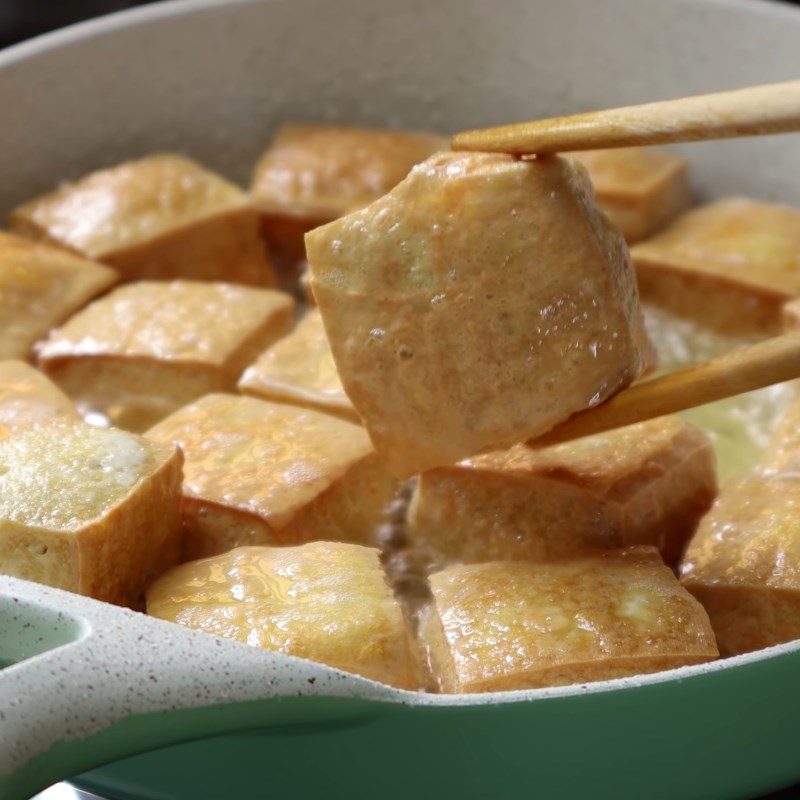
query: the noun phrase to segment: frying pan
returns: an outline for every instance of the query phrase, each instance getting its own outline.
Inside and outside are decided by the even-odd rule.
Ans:
[[[361,798],[747,798],[800,780],[800,642],[715,663],[640,677],[556,689],[451,697],[402,692],[307,661],[246,647],[33,583],[0,577],[0,726],[0,799],[21,800],[56,780],[80,773],[79,785],[119,800],[213,800],[238,797]],[[155,150],[179,150],[242,183],[274,129],[282,120],[326,120],[446,131],[796,78],[800,51],[800,15],[788,6],[751,0],[352,0],[180,0],[122,13],[34,40],[0,53],[0,212],[64,179]],[[800,205],[800,138],[787,136],[686,146],[700,197],[737,193]]]

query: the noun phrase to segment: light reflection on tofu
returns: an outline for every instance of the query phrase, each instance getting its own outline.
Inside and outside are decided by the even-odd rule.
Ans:
[[[306,234],[314,295],[323,317],[342,382],[376,446],[396,475],[405,476],[485,451],[501,449],[544,432],[574,412],[600,402],[637,377],[650,362],[651,350],[645,336],[634,275],[624,242],[599,213],[584,169],[576,162],[552,157],[525,162],[501,155],[442,152],[416,167],[394,190],[370,206]]]
[[[15,360],[0,361],[0,440],[27,426],[59,420],[77,422],[80,418],[74,405],[66,395],[40,372],[24,362]]]
[[[433,669],[444,693],[486,692],[583,683],[651,672],[712,660],[719,655],[708,619],[700,604],[685,591],[652,548],[631,549],[548,563],[496,562],[452,567],[430,577],[434,600],[423,623],[423,635]]]
[[[267,544],[291,545],[314,540],[335,540],[369,543],[397,486],[387,473],[361,427],[321,412],[239,396],[214,394],[181,409],[152,429],[147,436],[162,442],[179,444],[185,455],[184,516],[186,531],[186,557],[193,558],[216,554],[240,545]]]
[[[356,423],[360,421],[341,384],[319,312],[313,309],[308,312],[291,333],[268,348],[243,374],[237,386],[241,392],[265,399],[313,408],[342,417]]]
[[[630,244],[639,241],[655,233],[691,204],[692,194],[689,184],[686,159],[667,151],[650,148],[633,147],[569,153],[568,157],[577,159],[587,168],[594,187],[599,205],[611,222],[618,227]]]
[[[741,335],[749,332],[764,335],[777,333],[782,327],[782,304],[800,293],[800,211],[790,207],[739,198],[727,198],[699,208],[684,215],[662,233],[633,247],[631,251],[637,271],[643,299],[668,308],[685,317],[696,319],[706,326]]]
[[[232,390],[245,367],[267,346],[291,329],[295,302],[287,295],[271,290],[221,283],[193,281],[158,282],[144,281],[120,287],[70,319],[63,327],[52,332],[39,351],[40,368],[83,407],[106,415],[115,425],[141,432],[177,408],[209,392]]]
[[[38,244],[17,236],[0,232],[0,358],[28,359],[35,343],[46,335],[48,330],[118,281],[116,273],[108,267],[64,252],[56,248]]]
[[[421,685],[418,660],[407,622],[389,587],[380,564],[378,550],[352,544],[317,542],[295,547],[243,547],[215,557],[184,564],[162,576],[147,591],[147,611],[151,615],[226,638],[312,660],[400,688],[415,689]]]
[[[47,195],[32,200],[14,210],[9,218],[12,229],[26,236],[51,243],[116,267],[123,280],[189,278],[205,280],[226,280],[258,286],[273,286],[276,278],[260,237],[258,213],[250,206],[247,194],[221,177],[186,158],[169,154],[156,154],[87,175],[75,183],[66,183]]]
[[[746,478],[727,484],[690,543],[681,566],[681,581],[700,601],[708,611],[722,655],[733,655],[800,638],[800,480],[796,474],[791,476],[759,477]]]
[[[181,531],[181,453],[173,446],[165,446],[122,431],[97,428],[81,423],[53,423],[25,428],[0,441],[0,566],[3,573],[65,589],[112,603],[136,606],[147,583],[159,572],[177,561]]]
[[[715,460],[711,444],[704,432],[678,419],[668,417],[539,450],[521,444],[511,450],[474,457],[457,465],[426,471],[419,478],[409,513],[408,528],[410,539],[430,550],[437,558],[469,563],[492,560],[545,559],[573,554],[586,549],[606,549],[638,544],[656,545],[666,560],[674,564],[716,494]]]
[[[284,261],[296,262],[305,257],[303,234],[315,227],[369,204],[390,190],[406,176],[411,168],[437,151],[448,149],[448,140],[432,134],[363,128],[328,124],[289,124],[281,127],[255,167],[251,191],[252,202],[262,213],[265,233],[278,258]]]

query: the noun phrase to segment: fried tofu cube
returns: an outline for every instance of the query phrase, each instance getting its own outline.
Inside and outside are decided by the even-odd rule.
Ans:
[[[785,331],[795,331],[800,329],[800,299],[787,302],[783,307],[782,313],[783,327]]]
[[[157,154],[89,174],[77,182],[64,184],[51,193],[32,200],[15,209],[9,218],[12,229],[31,238],[48,242],[114,267],[124,280],[190,278],[204,280],[223,280],[259,286],[274,286],[276,279],[261,239],[258,214],[243,191],[216,174],[186,158],[169,154]]]
[[[244,373],[238,384],[239,390],[243,393],[270,400],[316,409],[339,416],[350,421],[358,423],[359,418],[342,387],[319,312],[312,308],[298,324],[294,331],[268,348]]]
[[[0,441],[0,572],[122,605],[137,606],[145,586],[157,572],[176,563],[181,532],[181,452],[171,446],[166,446],[123,431],[95,427],[80,423],[56,423],[27,427]]]
[[[631,252],[636,268],[643,299],[668,308],[682,316],[701,321],[704,326],[727,332],[769,335],[779,332],[782,325],[782,305],[800,293],[800,211],[786,206],[759,202],[743,198],[727,198],[699,208],[682,216],[662,233],[633,247]]]
[[[369,543],[396,488],[361,427],[321,412],[239,396],[213,394],[181,409],[150,430],[147,436],[160,442],[178,444],[185,454],[184,511],[186,558],[196,558],[217,554],[241,545],[291,545],[316,540],[334,540]]]
[[[267,346],[291,329],[295,302],[287,295],[272,290],[221,283],[194,281],[155,282],[145,281],[120,287],[70,319],[63,327],[52,332],[39,351],[39,367],[83,407],[105,414],[117,426],[141,432],[181,406],[211,391],[233,390],[244,368]]]
[[[308,659],[400,688],[417,689],[421,684],[416,651],[406,619],[387,582],[376,549],[356,545],[331,542],[316,542],[294,547],[239,547],[225,554],[180,565],[157,580],[147,591],[147,611],[151,615],[232,640]]]
[[[653,672],[713,660],[718,654],[708,617],[698,602],[683,588],[653,548],[631,548],[627,550],[546,563],[500,561],[452,567],[430,576],[433,601],[423,620],[422,630],[435,676],[445,693],[461,693],[527,689],[603,680]]]
[[[438,558],[469,563],[494,560],[543,560],[575,554],[587,549],[608,549],[640,544],[657,546],[667,563],[676,563],[700,519],[716,497],[715,459],[712,444],[701,430],[672,416],[542,449],[520,444],[509,450],[478,456],[449,467],[438,468],[420,474],[409,511],[408,535]]]
[[[651,349],[644,330],[635,279],[622,236],[608,225],[595,205],[586,172],[577,162],[550,156],[527,162],[502,155],[475,153],[440,153],[417,167],[394,190],[370,206],[306,234],[314,295],[322,314],[342,383],[378,450],[398,476],[406,476],[482,452],[506,448],[542,433],[577,411],[602,401],[637,377],[650,363]]]
[[[579,160],[587,169],[591,178],[599,205],[611,222],[618,227],[630,244],[648,237],[660,229],[691,205],[692,194],[688,179],[688,165],[686,159],[667,151],[646,147],[631,147],[570,153],[569,157]]]
[[[0,361],[0,439],[4,439],[16,431],[26,426],[49,422],[54,420],[79,421],[80,418],[74,405],[64,393],[39,371],[24,362],[16,360]]]
[[[682,583],[707,609],[722,655],[734,655],[800,638],[800,480],[795,476],[743,478],[726,484],[714,506],[701,523],[686,552],[680,570]]]
[[[779,476],[800,477],[800,398],[796,398],[780,416],[774,428],[769,442],[762,455],[759,467],[760,474],[771,476]]]
[[[46,335],[51,327],[62,322],[74,312],[117,282],[117,274],[110,268],[45,245],[37,244],[18,236],[0,232],[0,359],[28,359],[35,343]]]
[[[262,213],[264,231],[278,259],[285,263],[293,263],[305,258],[304,232],[371,203],[390,190],[406,176],[411,168],[437,151],[449,148],[447,139],[432,134],[353,127],[327,124],[290,124],[282,126],[256,166],[253,175],[251,193],[253,203]]]

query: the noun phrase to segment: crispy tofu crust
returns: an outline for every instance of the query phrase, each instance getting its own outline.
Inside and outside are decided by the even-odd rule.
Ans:
[[[630,244],[646,238],[662,228],[692,204],[692,193],[688,178],[688,162],[683,158],[667,151],[650,148],[633,147],[571,153],[569,156],[581,162],[588,170],[600,207],[613,224],[621,231]]]
[[[704,604],[710,616],[722,654],[733,655],[800,637],[800,527],[800,482],[795,474],[791,476],[745,478],[728,483],[689,544],[680,569],[682,583]]]
[[[653,548],[631,548],[627,550],[546,563],[496,562],[452,567],[430,576],[433,600],[423,625],[423,637],[428,647],[432,667],[444,692],[453,693],[510,690],[595,681],[649,672],[713,660],[718,654],[709,620],[701,605],[681,586]]]
[[[119,430],[96,428],[80,423],[56,423],[25,428],[0,442],[0,558],[4,573],[73,591],[116,604],[134,606],[138,604],[145,586],[160,571],[176,562],[179,550],[182,454],[175,447],[158,444]]]
[[[800,212],[790,207],[737,198],[727,198],[686,213],[661,234],[632,248],[631,253],[636,266],[642,298],[725,332],[750,332],[768,336],[781,330],[782,305],[800,293]]]
[[[44,336],[52,326],[60,323],[79,308],[114,284],[118,276],[112,269],[84,258],[65,253],[56,248],[38,244],[14,235],[0,232],[0,359],[28,359],[35,343]]]
[[[144,281],[121,287],[82,311],[49,336],[39,350],[39,363],[44,372],[81,405],[107,415],[116,425],[140,432],[176,409],[208,392],[233,389],[244,368],[267,346],[291,329],[295,302],[287,295],[271,290],[221,283],[193,281],[156,282]]]
[[[24,427],[56,420],[78,421],[80,418],[74,405],[66,395],[40,372],[26,363],[18,360],[0,361],[0,440]]]
[[[534,449],[523,444],[506,451],[479,456],[454,466],[425,471],[419,478],[409,511],[408,530],[410,537],[440,558],[469,563],[493,560],[546,559],[574,554],[587,549],[606,549],[638,544],[655,545],[668,563],[676,563],[686,543],[716,495],[715,459],[711,442],[702,431],[676,418],[666,417],[553,447]]]
[[[773,476],[800,477],[800,397],[793,401],[780,417],[774,429],[770,440],[762,455],[759,471],[763,474]]]
[[[296,547],[241,547],[222,555],[178,566],[155,582],[147,592],[147,613],[219,636],[324,663],[337,668],[401,688],[417,689],[422,681],[409,626],[388,585],[379,561],[379,550],[351,544],[316,542]]]
[[[256,165],[253,176],[251,194],[254,205],[269,217],[326,222],[369,204],[390,190],[406,176],[411,168],[438,151],[448,149],[447,138],[429,134],[322,124],[291,124],[282,126]]]
[[[292,332],[265,350],[259,357],[244,373],[238,384],[238,389],[243,393],[270,400],[316,409],[339,416],[357,424],[360,420],[342,386],[319,312],[311,308]]]
[[[329,415],[297,407],[230,395],[213,394],[181,409],[150,430],[147,436],[161,442],[179,444],[185,455],[184,508],[187,556],[211,555],[242,544],[296,544],[316,539],[368,542],[397,486],[383,467],[362,428]]]
[[[622,237],[608,226],[596,208],[585,172],[576,162],[550,157],[527,162],[500,155],[442,152],[417,167],[395,189],[369,207],[310,232],[306,237],[313,287],[344,388],[362,418],[377,449],[399,477],[535,437],[574,412],[605,399],[640,374],[650,362],[651,350],[644,331],[634,276]]]
[[[245,193],[216,174],[183,157],[169,154],[158,154],[96,172],[16,208],[10,216],[10,227],[23,235],[57,245],[115,267],[124,280],[188,278],[231,281],[260,286],[275,286],[275,275],[260,238],[258,213],[251,207]]]

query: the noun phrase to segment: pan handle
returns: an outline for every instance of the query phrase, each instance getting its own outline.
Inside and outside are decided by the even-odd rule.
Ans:
[[[51,784],[118,759],[168,745],[244,730],[289,729],[296,725],[368,722],[381,712],[378,700],[384,689],[371,682],[308,661],[231,642],[69,593],[0,575],[0,799],[25,800]]]

